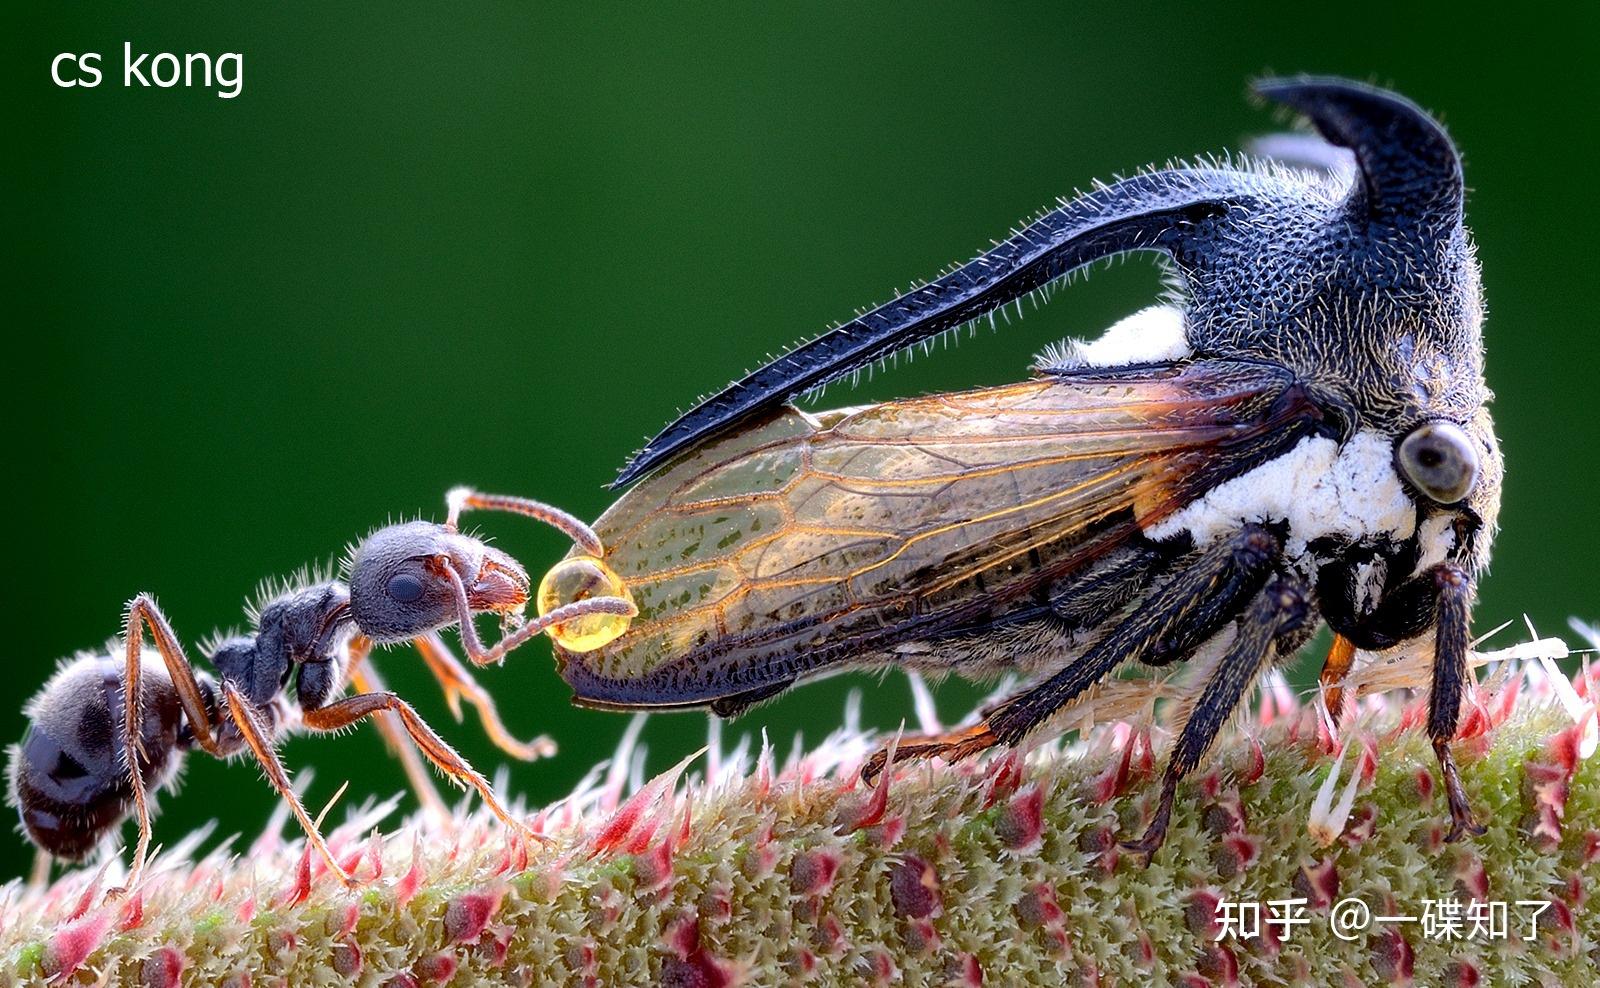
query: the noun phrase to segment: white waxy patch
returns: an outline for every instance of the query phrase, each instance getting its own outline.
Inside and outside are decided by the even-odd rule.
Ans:
[[[1383,559],[1359,564],[1355,569],[1354,582],[1356,613],[1364,615],[1370,613],[1377,605],[1383,593],[1388,571],[1388,564]]]
[[[1090,367],[1112,367],[1178,361],[1193,355],[1185,335],[1183,311],[1175,306],[1159,305],[1144,309],[1119,321],[1093,341],[1066,340],[1047,348],[1035,361],[1036,368],[1045,371],[1061,371]]]
[[[1430,517],[1423,522],[1418,533],[1419,552],[1417,564],[1411,575],[1416,576],[1444,561],[1450,552],[1456,548],[1454,525],[1456,518],[1452,515],[1441,514]]]
[[[1344,536],[1354,539],[1384,535],[1399,541],[1410,537],[1416,530],[1416,509],[1394,469],[1392,438],[1364,429],[1342,446],[1332,439],[1320,437],[1305,438],[1289,452],[1215,488],[1166,519],[1147,529],[1145,535],[1158,540],[1187,531],[1199,547],[1230,535],[1247,522],[1286,522],[1290,533],[1284,551],[1292,559],[1304,556],[1308,542],[1326,536]]]

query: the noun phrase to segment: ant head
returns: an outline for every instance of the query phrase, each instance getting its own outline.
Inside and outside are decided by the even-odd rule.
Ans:
[[[463,585],[469,610],[476,612],[514,613],[520,611],[530,597],[530,582],[526,571],[514,558],[452,528],[420,521],[386,527],[371,535],[352,552],[349,567],[351,616],[362,633],[379,642],[403,641],[458,622],[455,582]]]
[[[132,812],[132,796],[121,735],[123,716],[121,662],[108,656],[82,656],[59,670],[26,708],[30,723],[20,743],[12,748],[8,774],[10,802],[17,808],[25,832],[36,845],[57,859],[82,860]],[[145,663],[142,678],[142,738],[145,754],[140,763],[148,791],[155,792],[170,782],[181,761],[182,709],[170,677],[159,663]]]

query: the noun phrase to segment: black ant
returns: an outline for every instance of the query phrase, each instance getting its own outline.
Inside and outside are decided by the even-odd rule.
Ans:
[[[478,666],[492,663],[539,633],[588,615],[634,616],[631,600],[598,595],[558,606],[524,623],[520,615],[531,594],[528,574],[514,558],[458,530],[459,513],[469,509],[505,510],[547,522],[567,534],[582,551],[600,557],[604,550],[592,529],[567,513],[529,499],[484,495],[462,489],[451,492],[446,523],[411,522],[382,528],[354,547],[347,562],[348,582],[329,580],[280,592],[252,613],[252,633],[224,638],[207,650],[216,678],[194,668],[154,597],[141,593],[128,605],[121,662],[112,654],[82,654],[59,670],[27,707],[30,726],[10,758],[10,796],[29,838],[51,857],[81,861],[133,811],[140,834],[125,888],[134,888],[145,865],[151,833],[149,796],[172,783],[185,753],[195,749],[223,759],[248,751],[257,760],[333,873],[350,884],[291,785],[272,744],[298,727],[318,734],[340,730],[375,714],[390,746],[408,755],[408,775],[432,792],[420,765],[399,738],[403,732],[432,764],[460,786],[473,788],[502,822],[523,834],[528,830],[499,802],[487,781],[398,696],[381,688],[367,659],[373,645],[415,642],[458,716],[461,697],[478,707],[492,741],[516,757],[536,757],[550,749],[547,739],[519,743],[503,729],[488,696],[440,640],[437,631],[455,624],[468,657]],[[491,647],[484,647],[473,626],[473,615],[488,612],[515,626]],[[144,664],[141,651],[147,628],[163,663]],[[348,682],[358,692],[340,697]]]

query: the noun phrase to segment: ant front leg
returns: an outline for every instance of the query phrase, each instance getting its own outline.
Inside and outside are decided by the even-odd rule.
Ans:
[[[151,834],[151,825],[146,786],[140,761],[149,762],[142,740],[143,707],[141,693],[143,631],[148,628],[164,663],[197,744],[210,755],[221,755],[213,733],[207,699],[181,644],[153,597],[148,594],[139,594],[128,605],[125,624],[124,713],[122,736],[139,831],[135,853],[125,887],[134,888],[146,863]]]
[[[356,694],[319,708],[303,711],[302,722],[309,730],[320,732],[333,732],[380,713],[391,712],[397,714],[405,730],[426,758],[456,783],[476,790],[488,807],[501,821],[518,833],[538,839],[544,838],[533,833],[501,804],[487,780],[426,724],[408,703],[392,692]]]
[[[459,722],[462,716],[460,703],[463,698],[477,710],[489,739],[502,751],[521,761],[532,761],[556,754],[555,742],[544,734],[525,742],[513,737],[501,720],[492,697],[471,675],[435,631],[419,637],[414,643],[425,663],[440,684],[453,716]],[[359,686],[362,692],[380,692]]]
[[[1482,835],[1487,829],[1476,821],[1464,790],[1450,746],[1455,736],[1468,677],[1468,653],[1470,646],[1470,620],[1469,605],[1472,594],[1471,579],[1461,567],[1445,562],[1433,569],[1433,578],[1439,594],[1436,605],[1435,655],[1429,703],[1428,734],[1440,766],[1452,819],[1446,841],[1455,842],[1468,835]]]

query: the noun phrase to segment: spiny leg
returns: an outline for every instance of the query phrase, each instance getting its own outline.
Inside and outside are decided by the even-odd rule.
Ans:
[[[134,888],[146,863],[152,833],[146,787],[138,762],[149,759],[143,745],[141,679],[144,630],[148,628],[165,665],[197,744],[208,753],[215,755],[219,752],[211,727],[205,696],[179,640],[152,596],[140,593],[127,607],[124,637],[125,663],[123,680],[124,706],[123,739],[139,834],[125,888]]]
[[[1152,855],[1162,844],[1166,837],[1178,781],[1197,767],[1247,691],[1253,686],[1264,664],[1275,656],[1278,641],[1291,637],[1305,625],[1310,612],[1306,591],[1298,583],[1282,579],[1270,584],[1238,621],[1235,638],[1218,662],[1201,695],[1190,712],[1166,765],[1157,811],[1142,838],[1122,845],[1131,852]]]
[[[489,510],[519,514],[547,524],[563,532],[585,553],[598,558],[604,556],[604,547],[599,537],[592,528],[571,514],[553,506],[531,499],[513,496],[485,494],[465,487],[450,490],[446,496],[448,512],[445,524],[447,528],[457,529],[460,515],[467,510]]]
[[[1124,662],[1135,659],[1162,666],[1193,649],[1220,630],[1258,593],[1281,554],[1281,541],[1265,526],[1247,525],[1231,538],[1216,545],[1158,591],[1110,634],[1082,657],[1044,683],[1004,702],[986,718],[1000,741],[1013,745]]]
[[[342,869],[298,796],[293,790],[288,772],[271,745],[268,733],[259,721],[257,712],[246,697],[227,680],[223,680],[221,686],[228,713],[243,739],[262,768],[269,782],[286,802],[307,836],[308,841],[324,860],[331,871],[348,887],[355,887],[357,883]]]
[[[476,708],[482,721],[485,732],[494,744],[509,755],[523,761],[532,761],[555,754],[556,746],[550,738],[542,735],[525,742],[513,737],[500,719],[493,698],[480,686],[436,632],[431,632],[416,639],[415,645],[428,667],[440,684],[453,715],[459,722],[462,716],[460,703],[463,698]],[[372,689],[361,688],[363,692],[377,692]]]
[[[1452,823],[1445,841],[1455,842],[1468,835],[1481,835],[1487,829],[1475,820],[1470,803],[1464,791],[1450,745],[1455,736],[1468,675],[1468,653],[1470,646],[1470,619],[1469,606],[1472,594],[1471,580],[1464,570],[1454,564],[1444,563],[1432,570],[1439,593],[1436,606],[1435,655],[1429,703],[1428,734],[1440,766],[1450,810]]]
[[[941,757],[955,761],[999,744],[1013,745],[1128,661],[1154,659],[1159,665],[1176,658],[1175,643],[1189,648],[1211,636],[1258,592],[1281,553],[1281,542],[1265,525],[1246,525],[1233,536],[1208,549],[1078,659],[1048,679],[1014,695],[992,709],[978,725],[951,734],[903,740],[896,758]],[[867,761],[862,774],[870,781],[883,767],[887,751],[881,750]]]
[[[563,605],[529,621],[505,636],[492,647],[485,647],[476,630],[465,584],[452,566],[442,562],[433,568],[434,575],[446,581],[451,589],[456,608],[460,638],[469,660],[480,666],[498,663],[505,655],[551,627],[589,615],[608,614],[633,618],[639,611],[633,602],[619,597],[600,596],[588,598]]]
[[[502,822],[519,834],[539,838],[501,804],[486,779],[425,723],[409,704],[394,693],[358,693],[320,708],[302,712],[302,722],[309,730],[321,732],[336,731],[377,713],[391,711],[398,714],[406,732],[428,760],[454,781],[477,791],[488,807]]]
[[[399,760],[410,785],[426,811],[438,821],[448,820],[450,814],[416,748],[408,742],[403,725],[395,712],[385,712],[375,718],[374,723],[385,743],[386,748]],[[368,659],[374,644],[365,635],[355,635],[350,642],[350,660],[347,674],[351,685],[359,693],[384,692],[385,686]]]

